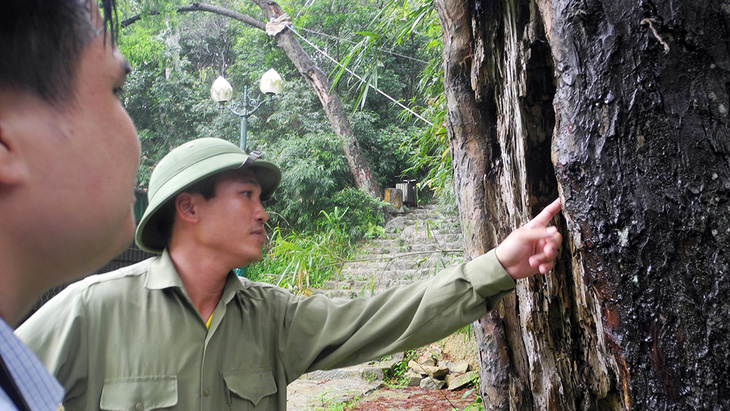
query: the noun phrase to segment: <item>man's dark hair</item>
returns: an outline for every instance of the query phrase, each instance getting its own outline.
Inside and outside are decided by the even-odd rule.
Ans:
[[[5,0],[0,13],[0,89],[7,88],[33,92],[50,103],[57,104],[73,100],[75,87],[76,76],[81,54],[97,33],[90,18],[92,7],[97,7],[95,0]],[[104,36],[109,35],[114,45],[117,32],[116,0],[100,0],[103,17]]]

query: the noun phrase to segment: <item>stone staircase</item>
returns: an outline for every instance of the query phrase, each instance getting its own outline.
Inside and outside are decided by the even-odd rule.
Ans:
[[[371,296],[396,285],[409,283],[434,276],[441,269],[461,263],[464,259],[463,240],[457,215],[440,213],[435,205],[427,205],[421,208],[412,209],[389,220],[385,227],[385,237],[366,242],[354,257],[345,263],[335,280],[325,282],[323,288],[315,291],[336,298],[354,298],[360,296]]]
[[[334,298],[352,298],[375,295],[393,286],[432,277],[441,269],[461,263],[464,259],[463,239],[458,218],[454,213],[441,213],[435,205],[427,205],[421,208],[410,209],[406,213],[396,215],[387,222],[384,237],[363,243],[357,254],[344,264],[336,279],[326,282],[322,288],[312,291]],[[288,411],[323,410],[329,409],[331,404],[349,401],[355,398],[363,398],[382,387],[383,374],[395,359],[387,361],[372,362],[341,369],[314,372],[304,375],[288,386]],[[397,407],[388,409],[402,409]]]

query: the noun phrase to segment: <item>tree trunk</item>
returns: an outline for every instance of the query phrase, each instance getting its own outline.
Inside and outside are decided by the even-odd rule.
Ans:
[[[380,199],[382,195],[375,180],[371,174],[368,164],[363,154],[358,141],[352,130],[347,116],[337,95],[331,91],[332,87],[326,75],[303,49],[290,28],[286,28],[275,35],[277,44],[286,54],[306,81],[315,91],[326,113],[332,129],[342,140],[342,146],[351,171],[357,186],[373,197]],[[252,0],[263,10],[270,21],[286,15],[276,2],[265,0]]]
[[[730,7],[719,0],[668,0],[642,1],[612,0],[507,0],[500,2],[436,0],[436,6],[443,29],[448,121],[457,197],[469,255],[473,257],[490,248],[560,192],[564,208],[558,225],[566,237],[559,262],[552,274],[519,281],[516,292],[475,327],[482,362],[481,389],[486,409],[730,409],[730,304],[725,297],[730,291],[728,256],[730,252],[730,144],[728,128],[730,51],[728,40]]]
[[[359,143],[350,126],[349,120],[337,95],[331,91],[331,85],[326,75],[303,49],[289,27],[275,33],[277,44],[286,54],[306,81],[315,91],[323,107],[332,128],[336,135],[342,139],[342,147],[356,185],[372,197],[380,199],[382,195],[372,174],[360,147]],[[177,12],[183,12],[204,11],[222,15],[235,19],[260,30],[266,30],[266,24],[247,15],[224,8],[196,2],[187,5],[178,7]],[[278,4],[272,1],[264,0],[251,0],[263,10],[269,21],[286,16]],[[120,26],[125,27],[139,20],[142,16],[136,15],[123,21]]]

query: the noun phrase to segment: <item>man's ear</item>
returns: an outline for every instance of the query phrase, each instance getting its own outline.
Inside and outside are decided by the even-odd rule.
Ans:
[[[177,217],[183,221],[194,224],[198,222],[200,217],[199,212],[198,203],[200,200],[201,195],[184,192],[177,195],[175,199],[175,208]]]
[[[0,186],[7,187],[17,185],[28,177],[28,169],[27,160],[22,155],[22,151],[18,140],[19,136],[14,133],[14,129],[8,120],[0,115]]]

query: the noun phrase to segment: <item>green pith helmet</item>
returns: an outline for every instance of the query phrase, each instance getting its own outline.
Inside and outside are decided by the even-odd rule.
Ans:
[[[137,245],[143,250],[154,253],[162,253],[167,241],[160,232],[158,225],[160,208],[189,186],[205,178],[224,171],[242,168],[250,168],[255,174],[262,190],[261,200],[269,199],[281,181],[281,171],[276,165],[258,158],[260,154],[255,152],[248,155],[234,144],[219,138],[201,138],[186,143],[174,149],[159,162],[152,173],[149,184],[148,197],[149,203],[137,227],[135,238]]]

